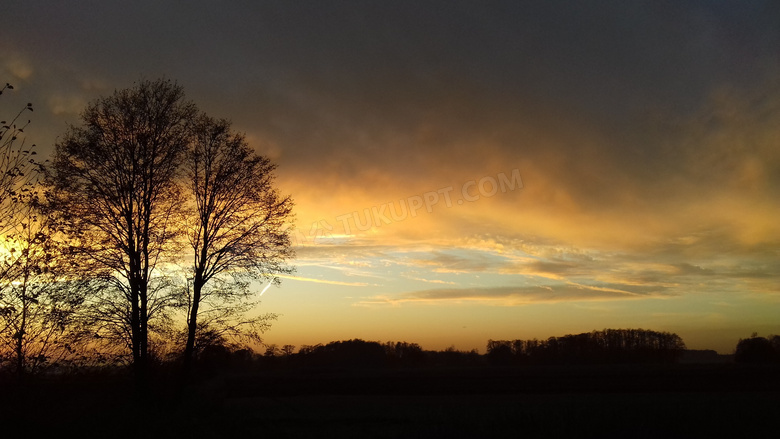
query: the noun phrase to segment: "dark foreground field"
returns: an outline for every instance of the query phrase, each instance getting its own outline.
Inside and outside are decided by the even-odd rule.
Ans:
[[[322,370],[264,371],[216,376],[178,389],[171,380],[161,378],[144,405],[133,397],[133,387],[124,378],[113,376],[82,376],[37,381],[23,385],[4,383],[1,419],[4,434],[23,428],[31,438],[73,432],[82,437],[184,437],[353,438],[570,437],[684,438],[693,437],[776,437],[777,415],[780,408],[780,381],[777,367],[724,365],[627,366],[491,368],[438,368],[362,370]]]

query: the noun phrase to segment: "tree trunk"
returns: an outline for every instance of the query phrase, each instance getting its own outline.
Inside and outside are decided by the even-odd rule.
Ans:
[[[139,300],[137,286],[131,283],[130,287],[131,291],[131,340],[133,359],[134,366],[140,363],[140,315]]]
[[[193,296],[192,305],[188,319],[188,332],[183,361],[185,374],[190,372],[194,358],[194,346],[196,337],[197,319],[201,297],[202,288],[204,283],[200,273],[197,273],[193,282]]]
[[[20,328],[16,334],[16,360],[17,364],[16,367],[18,376],[21,377],[24,375],[25,370],[25,360],[24,356],[23,345],[24,329]],[[24,322],[21,327],[24,328]]]
[[[25,372],[24,336],[27,328],[27,322],[28,308],[29,304],[27,294],[27,288],[29,277],[29,269],[25,266],[24,276],[22,282],[21,288],[22,310],[22,316],[20,325],[16,334],[16,349],[17,373],[20,378],[25,374]]]
[[[208,233],[208,218],[202,219],[201,223],[203,230],[203,240],[200,255],[196,254],[195,263],[195,273],[193,281],[193,290],[192,305],[188,319],[188,332],[184,355],[184,372],[185,376],[189,374],[194,360],[194,347],[196,339],[197,320],[201,298],[202,289],[206,282],[204,278],[205,262],[207,260],[209,244]]]
[[[141,363],[139,367],[142,379],[145,380],[147,376],[149,364],[148,335],[148,303],[147,288],[148,284],[144,281],[140,286],[139,296],[140,302],[140,308],[139,312],[140,320],[140,357]]]
[[[131,329],[133,360],[133,368],[134,376],[139,392],[142,393],[146,385],[146,364],[145,345],[144,319],[144,307],[142,297],[142,290],[141,279],[134,275],[130,281],[131,297]]]

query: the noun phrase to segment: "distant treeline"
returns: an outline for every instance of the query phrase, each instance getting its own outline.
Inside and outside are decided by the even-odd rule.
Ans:
[[[688,351],[681,337],[673,333],[639,329],[605,329],[600,331],[552,337],[545,340],[488,340],[486,353],[482,355],[475,350],[461,351],[451,347],[441,351],[424,350],[418,343],[368,341],[357,339],[302,346],[295,353],[295,346],[287,345],[280,348],[275,345],[268,345],[264,355],[258,355],[246,350],[232,352],[224,347],[214,346],[205,350],[201,356],[201,364],[212,369],[216,366],[257,366],[263,368],[344,368],[502,366],[569,364],[573,365],[600,364],[677,363],[687,351],[700,353],[705,351]],[[780,361],[780,336],[760,337],[754,334],[751,338],[740,340],[734,356],[720,356],[713,350],[706,361],[766,362]]]
[[[265,367],[298,368],[362,368],[440,366],[474,366],[540,364],[668,363],[677,362],[686,348],[682,340],[677,334],[639,329],[606,329],[601,331],[558,337],[541,340],[488,341],[486,354],[480,355],[477,350],[461,351],[451,347],[441,351],[424,350],[419,344],[404,342],[380,342],[357,339],[314,345],[304,345],[295,353],[295,346],[287,345],[280,348],[270,344],[263,355],[253,355],[245,350],[234,354],[220,347],[205,350],[201,358],[206,366],[230,363],[254,364]]]
[[[353,339],[344,341],[336,341],[325,344],[309,345],[301,346],[297,353],[293,353],[292,345],[279,349],[272,345],[268,347],[264,355],[259,359],[261,363],[289,367],[318,368],[365,367],[367,368],[386,367],[412,367],[426,365],[442,366],[447,365],[478,365],[484,363],[484,358],[476,350],[468,351],[460,351],[452,347],[439,351],[424,350],[418,343],[398,342],[391,341],[384,343],[359,339]]]
[[[599,363],[667,363],[676,362],[685,350],[685,344],[678,334],[640,329],[603,329],[605,330],[558,337],[551,337],[546,340],[489,340],[486,355],[492,364],[576,364]]]
[[[236,349],[230,345],[214,344],[207,346],[199,355],[196,369],[207,374],[228,369],[249,371],[259,369],[336,369],[434,367],[475,367],[541,365],[624,364],[694,362],[722,362],[763,363],[780,361],[780,336],[759,337],[755,334],[749,338],[740,339],[734,355],[719,355],[714,351],[688,351],[678,334],[640,329],[605,329],[600,331],[555,337],[544,340],[488,340],[486,354],[480,354],[476,349],[464,351],[451,347],[441,351],[425,350],[417,343],[368,341],[357,339],[330,342],[326,344],[304,345],[297,349],[292,345],[267,345],[264,354],[248,349]],[[176,363],[163,361],[159,365],[163,370]]]

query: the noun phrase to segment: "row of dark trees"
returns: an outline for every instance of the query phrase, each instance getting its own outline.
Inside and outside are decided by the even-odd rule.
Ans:
[[[569,335],[542,340],[488,341],[486,355],[480,355],[476,350],[460,351],[452,347],[439,351],[424,350],[419,344],[404,342],[380,342],[355,339],[315,345],[304,345],[295,353],[295,346],[287,345],[280,348],[275,345],[268,345],[264,355],[257,355],[247,350],[231,351],[227,348],[214,346],[205,352],[210,367],[248,366],[269,367],[329,369],[336,368],[371,368],[432,366],[436,367],[537,364],[579,364],[676,362],[685,350],[684,342],[675,334],[638,329],[606,329],[577,335]]]
[[[294,345],[286,345],[280,348],[275,345],[268,345],[262,356],[246,349],[232,350],[226,347],[213,345],[205,349],[202,355],[201,370],[212,371],[220,369],[274,368],[289,369],[339,369],[430,366],[473,366],[484,365],[484,357],[475,350],[467,351],[460,351],[452,347],[439,351],[424,350],[419,344],[406,342],[387,342],[383,343],[358,339],[353,339],[314,345],[302,345],[296,353]]]
[[[275,315],[248,313],[257,304],[251,287],[253,282],[279,282],[277,275],[293,271],[287,263],[293,255],[288,231],[292,215],[292,200],[274,188],[274,166],[269,159],[254,152],[242,135],[234,132],[229,121],[210,117],[185,98],[182,87],[169,80],[143,81],[90,103],[82,113],[80,123],[70,127],[57,143],[52,162],[36,162],[34,148],[25,146],[23,114],[33,109],[29,103],[9,122],[3,121],[0,133],[0,226],[4,247],[0,264],[0,365],[23,374],[56,362],[131,362],[140,381],[144,381],[149,365],[157,359],[174,356],[181,360],[186,370],[204,347],[257,340]],[[7,84],[0,93],[14,88]]]
[[[676,362],[685,350],[685,344],[677,334],[640,329],[603,329],[605,330],[558,337],[551,337],[546,340],[489,340],[487,346],[487,357],[495,364],[540,364],[560,363],[571,364],[594,363],[665,363]]]
[[[599,331],[538,340],[488,341],[486,354],[480,355],[476,350],[461,351],[451,347],[441,351],[424,350],[418,343],[398,342],[380,342],[355,339],[312,345],[303,345],[298,350],[292,345],[268,345],[262,355],[246,349],[232,350],[227,346],[211,345],[202,353],[201,371],[215,372],[221,369],[300,369],[331,370],[364,368],[467,367],[536,365],[554,365],[675,363],[687,352],[712,352],[704,361],[731,361],[731,356],[719,356],[713,351],[686,351],[684,341],[676,334],[639,329],[605,329]],[[780,362],[780,336],[759,337],[755,334],[749,338],[741,339],[737,345],[733,361],[745,363]]]
[[[424,350],[418,343],[398,342],[379,342],[356,339],[313,345],[303,345],[298,350],[292,345],[267,345],[265,352],[261,355],[245,349],[234,351],[222,346],[212,346],[203,354],[208,358],[209,366],[250,365],[290,368],[369,368],[386,367],[514,365],[531,364],[613,364],[672,363],[680,361],[685,352],[713,354],[704,356],[704,362],[732,361],[732,355],[719,356],[715,351],[687,351],[683,341],[677,334],[640,329],[605,329],[600,331],[550,338],[543,340],[488,341],[486,355],[480,355],[476,350],[460,351],[452,347],[439,351]],[[780,336],[759,337],[754,333],[750,338],[740,339],[733,357],[733,361],[744,363],[763,363],[780,361]]]

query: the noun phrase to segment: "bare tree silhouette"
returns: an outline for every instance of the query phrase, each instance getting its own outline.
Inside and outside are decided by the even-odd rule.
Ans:
[[[201,116],[195,126],[195,135],[185,163],[187,182],[194,203],[188,224],[188,239],[194,255],[187,286],[187,336],[184,356],[185,368],[189,368],[195,352],[199,331],[218,331],[222,328],[250,328],[244,334],[257,336],[275,316],[266,314],[253,318],[246,318],[243,312],[251,308],[252,294],[249,288],[249,280],[268,280],[274,283],[280,282],[274,275],[293,271],[285,263],[293,254],[287,227],[291,219],[293,202],[289,196],[281,196],[274,187],[274,166],[269,159],[253,152],[242,135],[231,132],[229,121]]]
[[[182,88],[169,80],[144,81],[131,88],[119,90],[90,104],[82,114],[80,126],[71,126],[66,134],[56,145],[56,153],[48,178],[54,197],[54,206],[67,222],[71,236],[81,237],[74,248],[84,263],[89,264],[93,276],[108,279],[115,287],[112,294],[95,304],[109,314],[117,312],[116,322],[125,325],[136,375],[143,382],[148,362],[150,319],[166,306],[165,289],[154,289],[156,270],[176,231],[172,224],[174,217],[181,205],[181,193],[175,181],[191,135],[191,126],[197,111],[193,103],[185,101]]]
[[[32,157],[36,154],[35,145],[26,146],[24,131],[31,121],[23,121],[22,116],[28,111],[33,112],[33,105],[29,102],[10,120],[0,120],[0,234],[3,234],[16,225],[17,215],[21,210],[26,208],[26,204],[19,201],[19,196],[24,192],[30,190],[30,183],[35,180],[39,166]],[[9,90],[13,90],[13,85],[6,83],[0,90],[0,95]]]
[[[54,217],[46,213],[36,191],[29,191],[20,198],[27,205],[24,216],[17,215],[16,226],[8,231],[5,236],[6,253],[0,261],[0,266],[5,274],[0,287],[0,358],[13,358],[13,367],[19,375],[38,372],[49,366],[64,362],[71,364],[82,354],[83,343],[89,340],[90,330],[82,324],[83,308],[85,298],[95,286],[85,278],[75,275],[68,253],[67,241],[59,231],[59,225]]]

